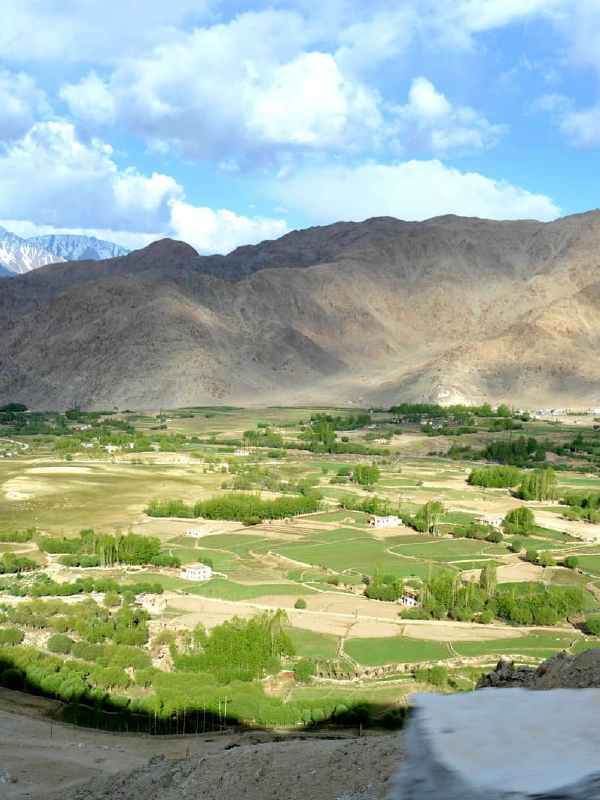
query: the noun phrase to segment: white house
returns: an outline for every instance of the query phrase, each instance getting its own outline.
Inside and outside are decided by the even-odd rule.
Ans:
[[[109,444],[105,446],[106,451],[110,454],[118,451],[122,448],[119,447],[121,446]]]
[[[374,514],[370,516],[369,524],[376,528],[385,528],[396,527],[400,525],[402,521],[399,517],[394,515],[386,516],[385,517]]]
[[[248,456],[250,455],[250,451],[248,449],[244,448],[240,448],[236,450],[235,450],[233,454],[235,456]]]
[[[415,607],[419,604],[418,597],[418,591],[410,587],[404,587],[403,593],[398,602],[403,605],[410,607]]]
[[[210,580],[212,576],[212,569],[211,567],[201,563],[193,563],[181,567],[180,572],[180,578],[195,581],[199,581]]]
[[[474,521],[475,524],[486,525],[490,526],[494,528],[498,529],[502,526],[504,522],[504,518],[500,516],[493,516],[489,517],[476,517]]]
[[[191,529],[186,531],[186,535],[192,537],[196,538],[200,538],[206,535],[206,530],[203,526],[198,529]]]
[[[388,444],[388,440],[384,438],[377,438],[372,441],[377,444]]]

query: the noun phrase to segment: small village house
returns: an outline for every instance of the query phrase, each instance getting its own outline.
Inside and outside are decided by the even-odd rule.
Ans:
[[[142,594],[137,596],[134,602],[134,607],[142,608],[143,609],[150,613],[159,614],[165,612],[167,605],[167,601],[163,596],[154,594]]]
[[[419,603],[419,594],[418,590],[408,586],[404,587],[402,596],[399,598],[398,602],[403,605],[409,607],[416,607]]]
[[[212,576],[212,568],[209,566],[202,563],[191,563],[193,564],[183,565],[180,570],[180,578],[193,581],[201,581],[210,580]]]
[[[385,516],[381,516],[373,514],[370,516],[369,523],[370,525],[376,528],[387,528],[396,527],[400,525],[402,521],[399,517],[395,515]]]
[[[476,525],[477,524],[482,525],[487,525],[492,527],[496,529],[500,529],[504,522],[504,518],[500,516],[491,516],[489,517],[476,517],[474,521]]]

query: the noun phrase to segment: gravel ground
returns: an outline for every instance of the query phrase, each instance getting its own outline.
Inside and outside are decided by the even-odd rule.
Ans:
[[[143,767],[104,778],[95,778],[85,785],[60,795],[60,800],[193,800],[308,800],[382,800],[388,795],[391,779],[403,754],[401,734],[339,740],[299,740],[287,742],[236,746],[222,753],[177,760],[155,757]]]

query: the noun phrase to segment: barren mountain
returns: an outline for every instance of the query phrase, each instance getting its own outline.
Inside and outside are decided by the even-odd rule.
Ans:
[[[591,212],[548,223],[532,221],[502,222],[446,216],[419,223],[380,218],[292,232],[277,240],[237,249],[227,256],[201,257],[185,243],[164,240],[120,258],[54,264],[10,280],[0,278],[0,401],[21,400],[32,407],[107,406],[152,408],[205,403],[346,402],[362,397],[365,402],[386,403],[402,398],[453,401],[505,400],[520,404],[598,405],[600,394],[598,338],[600,331],[600,212]]]

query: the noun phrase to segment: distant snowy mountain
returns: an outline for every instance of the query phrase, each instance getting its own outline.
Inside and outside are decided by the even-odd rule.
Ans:
[[[82,235],[60,234],[33,237],[26,239],[27,243],[50,252],[61,259],[68,261],[91,259],[100,260],[122,256],[127,254],[131,251],[113,243],[93,237]]]
[[[9,276],[20,275],[47,264],[88,259],[101,260],[125,255],[130,251],[113,243],[82,235],[61,234],[41,236],[24,239],[0,226],[0,276]]]
[[[9,272],[8,270],[1,266],[0,267],[0,278],[3,277],[12,277],[14,273]]]
[[[23,274],[39,267],[52,263],[65,261],[65,258],[58,257],[44,249],[36,246],[0,226],[0,266],[13,275]]]

